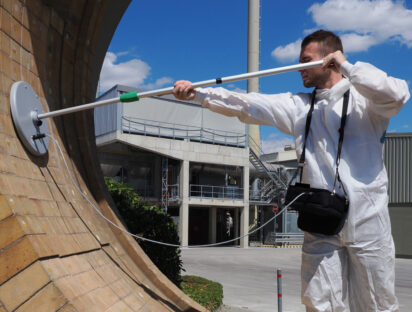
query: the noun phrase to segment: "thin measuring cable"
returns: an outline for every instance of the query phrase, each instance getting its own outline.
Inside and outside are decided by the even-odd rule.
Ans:
[[[131,236],[138,239],[156,244],[172,247],[185,248],[192,248],[211,247],[221,245],[241,239],[254,233],[262,228],[275,219],[280,215],[292,204],[300,197],[307,193],[304,192],[295,197],[289,204],[282,208],[280,212],[275,215],[259,227],[250,232],[236,238],[221,242],[217,243],[210,244],[196,245],[183,245],[185,246],[174,244],[166,243],[142,237],[132,233],[122,228],[106,217],[82,191],[79,186],[75,181],[71,173],[63,152],[59,143],[54,137],[46,133],[45,135],[49,137],[54,143],[57,147],[62,157],[63,161],[72,183],[81,195],[101,217],[113,226],[122,232]]]

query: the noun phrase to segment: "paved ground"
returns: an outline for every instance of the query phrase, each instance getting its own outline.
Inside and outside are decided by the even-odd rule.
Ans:
[[[232,247],[218,247],[211,248],[182,249],[182,256],[185,271],[183,275],[198,275],[219,282],[223,285],[224,293],[222,312],[270,312],[277,311],[277,297],[276,268],[281,268],[283,277],[283,312],[305,312],[304,308],[300,303],[300,248],[294,248],[281,249],[277,248],[252,248],[244,249]],[[401,311],[412,311],[412,259],[396,259],[396,289]]]

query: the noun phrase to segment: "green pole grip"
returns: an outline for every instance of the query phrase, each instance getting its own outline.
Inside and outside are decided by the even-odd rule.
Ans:
[[[131,102],[138,101],[139,99],[137,91],[132,91],[134,92],[125,93],[120,96],[120,101],[123,102]]]

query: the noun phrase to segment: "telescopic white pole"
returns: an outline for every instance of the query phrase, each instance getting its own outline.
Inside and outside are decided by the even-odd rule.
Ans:
[[[95,102],[46,113],[38,114],[37,117],[39,120],[58,116],[81,111],[90,109],[119,102],[130,102],[137,101],[142,98],[153,96],[159,96],[173,93],[173,87],[166,88],[143,92],[139,93],[135,91],[123,94],[119,97]],[[219,84],[243,80],[256,77],[260,77],[295,71],[321,66],[323,64],[323,60],[275,68],[253,72],[236,75],[213,79],[192,83],[193,88],[204,87]]]
[[[172,87],[139,93],[135,91],[123,94],[119,97],[95,102],[45,113],[39,98],[30,85],[23,81],[18,81],[13,84],[10,92],[10,102],[12,118],[19,137],[22,142],[25,146],[33,155],[40,156],[47,153],[49,143],[47,118],[63,115],[90,109],[101,106],[122,102],[133,102],[145,97],[166,95],[174,92]],[[250,78],[259,77],[301,70],[319,66],[323,64],[322,60],[294,65],[259,71],[198,82],[192,84],[194,88],[202,87],[242,80]]]

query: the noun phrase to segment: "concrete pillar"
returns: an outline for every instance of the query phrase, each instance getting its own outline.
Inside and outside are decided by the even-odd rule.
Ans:
[[[209,243],[216,243],[216,238],[217,220],[217,207],[210,207],[209,210]]]
[[[240,208],[236,207],[234,209],[234,221],[233,219],[234,227],[234,237],[238,237],[239,235],[239,209]],[[236,244],[239,242],[235,242]]]
[[[245,235],[248,231],[249,225],[249,166],[245,166],[244,168],[243,166],[243,179],[244,201],[244,205],[241,210],[240,221],[240,234],[241,236]],[[245,238],[240,239],[240,247],[243,248],[248,248],[248,244],[249,240],[248,236],[244,237]]]
[[[260,0],[248,0],[248,43],[247,64],[247,68],[248,72],[254,72],[259,70],[259,52],[260,30]],[[248,132],[250,140],[249,145],[256,154],[259,155],[260,139],[260,133],[259,126],[250,124]],[[259,92],[259,78],[251,78],[247,80],[247,92]]]
[[[180,194],[181,202],[179,212],[179,235],[182,247],[188,245],[188,238],[189,216],[189,160],[182,160],[180,168]]]

